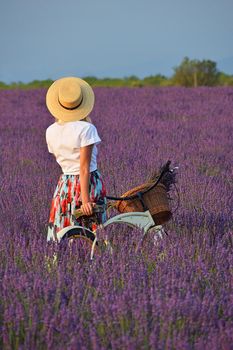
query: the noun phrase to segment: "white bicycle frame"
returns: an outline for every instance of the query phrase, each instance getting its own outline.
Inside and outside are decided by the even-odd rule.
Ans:
[[[162,236],[163,229],[162,225],[156,225],[148,209],[147,211],[143,212],[130,212],[117,215],[109,219],[103,224],[100,225],[100,227],[104,228],[111,224],[117,224],[121,223],[126,224],[131,227],[138,227],[144,231],[142,239],[143,240],[148,231],[153,228],[155,231],[155,235],[158,235],[158,238]],[[98,238],[95,232],[89,229],[82,226],[76,225],[68,226],[59,231],[56,238],[52,236],[47,236],[47,241],[53,240],[59,242],[60,242],[65,235],[69,230],[77,228],[84,229],[88,231],[93,234],[94,234],[95,238],[92,245],[91,254],[91,259],[93,259],[94,252],[95,246],[98,240]]]

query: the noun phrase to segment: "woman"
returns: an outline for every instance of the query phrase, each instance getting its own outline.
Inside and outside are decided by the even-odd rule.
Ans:
[[[76,77],[66,77],[58,80],[53,83],[47,91],[46,100],[46,104],[50,112],[55,118],[55,122],[46,129],[46,140],[49,152],[54,155],[63,172],[60,176],[53,197],[50,212],[49,219],[47,240],[56,239],[56,235],[58,231],[67,226],[73,225],[78,222],[81,226],[83,222],[75,218],[73,215],[74,210],[81,208],[82,212],[87,216],[93,215],[93,207],[96,202],[106,204],[106,189],[101,175],[97,167],[97,146],[101,141],[96,128],[92,123],[89,115],[94,105],[94,92],[88,83],[81,79]],[[99,216],[99,223],[106,222],[106,211]],[[96,223],[90,220],[92,230],[96,229]]]

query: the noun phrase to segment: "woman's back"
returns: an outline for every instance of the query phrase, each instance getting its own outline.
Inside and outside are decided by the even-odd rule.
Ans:
[[[78,175],[80,172],[80,148],[92,144],[94,144],[92,152],[90,167],[90,172],[97,169],[97,155],[98,153],[96,145],[100,143],[101,141],[96,128],[93,124],[85,121],[74,121],[61,123],[56,122],[49,126],[46,131],[46,139],[48,146],[49,152],[54,154],[58,163],[61,167],[64,174],[74,175]]]

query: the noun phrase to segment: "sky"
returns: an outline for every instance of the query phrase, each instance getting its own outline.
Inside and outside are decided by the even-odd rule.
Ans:
[[[123,77],[136,75],[140,78],[151,75],[162,74],[168,77],[174,73],[174,67],[178,66],[186,55],[191,59],[209,59],[215,61],[218,69],[228,74],[233,74],[233,0],[58,0],[0,0],[0,80],[6,83],[22,81],[26,83],[33,80],[56,79],[65,76]]]

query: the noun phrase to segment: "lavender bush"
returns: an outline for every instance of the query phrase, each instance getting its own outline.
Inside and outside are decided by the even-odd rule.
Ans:
[[[0,228],[0,313],[0,349],[225,349],[232,349],[233,339],[232,319],[233,313],[232,282],[233,260],[232,256],[233,160],[233,88],[198,88],[194,89],[176,88],[95,88],[96,104],[91,116],[103,141],[99,146],[99,169],[104,177],[108,195],[119,195],[144,182],[148,175],[169,159],[179,167],[178,188],[180,195],[180,205],[167,225],[168,236],[153,245],[153,233],[149,234],[141,249],[135,254],[135,245],[140,239],[142,231],[121,226],[108,227],[107,233],[113,237],[116,248],[112,255],[106,252],[92,262],[80,259],[75,248],[70,250],[64,245],[57,246],[46,242],[46,229],[51,199],[61,170],[52,155],[48,154],[45,139],[45,130],[53,121],[45,106],[45,90],[16,91],[0,91],[0,209],[1,213]],[[55,252],[58,261],[52,260]]]

